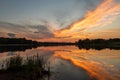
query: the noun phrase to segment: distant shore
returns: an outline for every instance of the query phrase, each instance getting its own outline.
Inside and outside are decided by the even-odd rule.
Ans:
[[[31,48],[34,47],[34,48],[42,46],[69,46],[67,45],[72,46],[76,46],[80,48],[80,49],[84,48],[82,49],[95,49],[99,50],[107,48],[112,49],[118,49],[119,51],[120,47],[120,38],[106,39],[85,39],[81,40],[81,39],[75,42],[40,42],[24,39],[26,38],[6,38],[0,37],[0,46],[1,48],[6,47],[11,47],[9,46],[14,47],[25,47],[29,48],[27,47]]]

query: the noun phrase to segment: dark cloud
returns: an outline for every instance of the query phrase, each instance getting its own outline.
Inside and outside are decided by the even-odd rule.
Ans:
[[[22,32],[26,32],[26,28],[25,30],[26,27],[22,25],[16,24],[5,22],[0,22],[0,27],[1,31],[4,30],[2,31],[7,31],[17,33]]]
[[[36,25],[38,26],[33,26],[31,27],[35,29],[38,30],[33,33],[38,34],[40,34],[44,37],[53,37],[54,36],[52,32],[51,32],[47,26],[43,25]]]
[[[7,33],[7,36],[12,37],[23,37],[31,39],[35,39],[46,38],[54,37],[54,34],[50,31],[49,27],[50,29],[50,26],[44,25],[22,25],[10,23],[4,22],[0,22],[0,29],[2,33]]]
[[[36,31],[33,33],[37,34],[40,32]]]
[[[17,36],[15,35],[17,34],[12,33],[8,33],[8,36],[12,38]]]

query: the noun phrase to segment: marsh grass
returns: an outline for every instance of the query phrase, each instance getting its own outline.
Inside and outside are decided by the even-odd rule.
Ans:
[[[6,79],[8,75],[9,79],[10,80],[44,80],[45,76],[50,76],[50,71],[51,73],[50,69],[50,65],[47,60],[47,58],[41,56],[37,54],[38,55],[30,56],[29,56],[25,59],[24,59],[18,55],[19,56],[12,57],[8,59],[6,59],[4,64],[2,65],[6,66],[0,70],[0,76],[2,73],[2,77],[6,75],[5,79],[1,79],[4,80],[8,80]]]

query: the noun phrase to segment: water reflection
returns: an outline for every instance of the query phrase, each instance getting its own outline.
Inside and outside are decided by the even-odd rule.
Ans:
[[[88,45],[86,46],[78,45],[76,46],[80,49],[84,49],[88,50],[92,49],[99,50],[107,49],[114,50],[120,50],[120,47],[118,46],[96,46],[98,45],[94,46]]]
[[[35,46],[27,45],[24,46],[20,45],[22,46],[18,45],[14,46],[10,45],[12,46],[0,46],[0,53],[11,51],[24,51],[28,49],[37,48],[39,46]]]
[[[28,49],[34,49],[39,47],[43,49],[46,48],[44,49],[48,48],[47,49],[49,48],[49,50],[52,49],[50,50],[55,49],[53,48],[57,49],[61,49],[62,47],[62,50],[65,50],[65,48],[68,48],[69,51],[71,51],[71,49],[69,49],[70,47],[70,44],[68,47],[67,45],[61,46],[55,45],[57,46],[51,45],[53,46],[47,45],[42,45],[44,46],[40,45],[42,46],[34,45],[16,45],[12,46],[14,45],[11,45],[7,46],[0,46],[0,53],[11,51],[24,51]],[[86,46],[76,45],[72,45],[71,46],[75,46],[79,48],[80,49],[91,50],[89,49],[100,50],[106,49],[115,50],[120,50],[120,47],[115,46],[117,47],[114,46],[112,47],[98,46]],[[55,48],[55,47],[56,47],[57,48]]]
[[[98,50],[88,49],[90,50],[82,49],[77,48],[79,47],[71,46],[58,46],[46,47],[40,46],[42,47],[32,48],[32,49],[27,47],[27,49],[24,48],[26,47],[21,47],[25,49],[22,49],[21,52],[19,48],[17,52],[17,48],[19,47],[13,47],[16,48],[11,50],[9,49],[7,48],[1,51],[0,52],[0,59],[18,54],[19,54],[23,56],[29,55],[33,55],[38,53],[43,56],[48,56],[50,58],[50,62],[51,62],[53,68],[53,72],[55,72],[54,77],[51,77],[51,80],[81,80],[79,79],[84,80],[119,80],[120,78],[120,50],[112,50],[108,49]],[[0,51],[2,49],[1,47]],[[58,72],[57,74],[55,73]],[[6,50],[8,49],[8,51]],[[71,77],[68,77],[69,76]]]
[[[106,69],[110,68],[109,65],[104,66],[102,65],[106,65],[105,64],[95,61],[92,60],[87,57],[82,55],[78,53],[70,52],[62,52],[56,51],[58,52],[55,52],[54,56],[57,57],[59,57],[66,60],[70,62],[76,66],[83,69],[87,72],[88,72],[88,73],[93,80],[99,80],[97,79],[102,80],[117,80],[117,78],[115,78],[115,76],[118,77],[120,76],[113,75],[113,74],[109,72],[108,73]]]

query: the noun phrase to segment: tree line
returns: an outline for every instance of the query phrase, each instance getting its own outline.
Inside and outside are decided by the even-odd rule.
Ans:
[[[28,40],[24,38],[8,38],[0,37],[0,44],[38,44],[38,42],[36,41]]]
[[[81,50],[81,48],[88,49],[92,49],[90,48],[99,50],[107,48],[112,49],[120,49],[120,38],[106,39],[81,39],[76,42],[39,42],[31,40],[28,40],[24,38],[6,38],[0,37],[0,46],[4,45],[11,46],[13,47],[15,44],[15,48],[17,45],[18,47],[21,46],[26,46],[27,48],[31,48],[36,47],[34,48],[41,46],[61,46],[72,45],[70,46],[74,45],[80,48]],[[5,47],[4,50],[6,49]]]
[[[99,50],[107,48],[112,49],[120,49],[120,38],[115,38],[111,39],[87,39],[81,40],[81,39],[77,42],[76,43],[77,46],[81,49],[82,48],[89,49],[93,48],[91,49],[98,49]]]
[[[73,43],[71,42],[39,42],[31,40],[28,40],[24,38],[6,38],[0,37],[0,44],[29,44],[30,46],[30,44],[34,45],[43,46],[58,46],[62,45],[60,46],[69,45],[75,45],[74,41]]]

